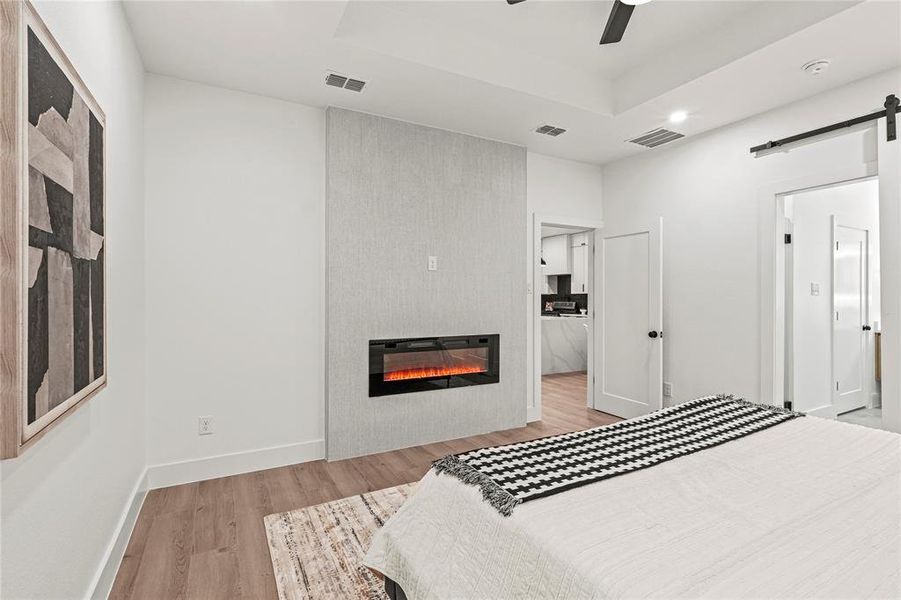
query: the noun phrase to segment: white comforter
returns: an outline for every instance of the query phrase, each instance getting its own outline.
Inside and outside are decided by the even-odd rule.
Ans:
[[[480,498],[478,490],[446,475],[426,474],[416,493],[377,534],[364,562],[397,582],[411,600],[430,598],[812,598],[901,598],[901,435],[810,417],[805,417],[660,465],[520,505],[505,519]]]

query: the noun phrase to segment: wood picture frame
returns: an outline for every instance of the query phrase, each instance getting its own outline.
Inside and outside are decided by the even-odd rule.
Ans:
[[[107,385],[107,345],[106,119],[103,111],[33,6],[25,0],[0,1],[0,459],[15,458]]]

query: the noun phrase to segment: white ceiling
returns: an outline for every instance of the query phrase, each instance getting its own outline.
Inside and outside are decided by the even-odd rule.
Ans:
[[[339,1],[147,2],[125,1],[126,11],[147,71],[316,106],[340,106],[528,146],[532,151],[598,164],[646,150],[623,141],[666,123],[668,113],[681,108],[691,115],[684,124],[670,127],[690,136],[901,64],[901,0],[837,1],[658,0],[637,7],[621,44],[597,45],[613,1],[531,0],[511,7],[504,0],[440,1]],[[362,94],[324,86],[323,79],[328,69],[370,82]],[[830,71],[816,78],[803,74],[800,67],[811,59],[831,58]],[[556,139],[533,133],[536,126],[545,122],[568,129]]]

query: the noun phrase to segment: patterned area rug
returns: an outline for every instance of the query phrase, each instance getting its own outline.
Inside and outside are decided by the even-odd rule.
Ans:
[[[374,534],[397,510],[414,490],[416,484],[406,484],[297,510],[269,515],[264,518],[272,562],[280,598],[285,600],[345,598],[386,599],[382,581],[363,565],[362,560]]]

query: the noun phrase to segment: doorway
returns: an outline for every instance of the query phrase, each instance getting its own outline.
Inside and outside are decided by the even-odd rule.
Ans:
[[[777,196],[785,230],[784,275],[784,397],[786,405],[800,412],[873,426],[882,426],[879,358],[881,341],[880,320],[879,200],[878,179],[869,178]]]
[[[663,328],[662,219],[616,230],[604,228],[603,223],[546,217],[535,214],[532,259],[533,274],[532,303],[532,377],[531,397],[528,403],[528,421],[543,419],[542,388],[555,401],[577,402],[588,417],[605,414],[627,419],[662,408],[663,394],[662,372],[664,333]],[[582,333],[587,336],[584,363],[579,359],[560,360],[554,353],[554,337],[568,345],[563,351],[571,353],[582,349]],[[569,297],[561,298],[569,289]],[[570,332],[566,338],[562,329]]]
[[[539,276],[536,280],[536,289],[540,292],[538,329],[540,338],[539,369],[541,378],[540,393],[546,410],[552,407],[575,409],[590,406],[589,383],[593,342],[593,270],[595,229],[574,225],[543,224],[540,228]]]
[[[529,421],[542,420],[546,410],[557,412],[561,408],[569,415],[574,411],[589,411],[593,395],[595,362],[594,315],[594,251],[596,234],[603,224],[596,220],[535,214],[532,228],[530,260],[532,275],[530,303],[530,335],[532,375],[527,413]]]

